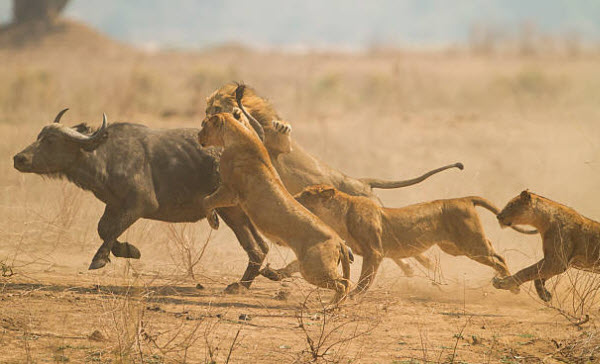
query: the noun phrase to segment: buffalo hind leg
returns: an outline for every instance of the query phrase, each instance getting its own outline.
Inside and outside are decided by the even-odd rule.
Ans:
[[[89,267],[90,270],[102,268],[110,261],[109,255],[118,237],[128,228],[140,218],[141,214],[140,214],[131,210],[122,209],[106,206],[104,213],[99,222],[98,227],[98,233],[103,242],[103,243],[97,251]]]
[[[241,290],[249,288],[256,276],[258,276],[261,267],[268,252],[268,246],[245,213],[238,207],[218,208],[219,214],[224,221],[232,230],[237,237],[238,241],[249,257],[248,265],[240,281],[232,283],[226,288],[225,292],[230,293],[237,293]]]

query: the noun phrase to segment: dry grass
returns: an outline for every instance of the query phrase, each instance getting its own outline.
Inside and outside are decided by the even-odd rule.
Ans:
[[[526,187],[572,206],[585,215],[599,219],[600,205],[595,193],[600,175],[599,122],[600,86],[599,55],[591,52],[511,53],[454,51],[412,52],[388,50],[356,55],[259,53],[233,47],[198,53],[175,52],[141,53],[67,28],[36,46],[16,49],[0,45],[0,155],[0,290],[0,347],[0,361],[12,363],[49,361],[105,363],[258,362],[322,360],[337,362],[435,362],[508,363],[589,360],[596,355],[597,277],[572,271],[556,284],[548,283],[556,297],[553,305],[576,319],[588,313],[592,319],[581,330],[551,308],[541,304],[531,292],[515,296],[491,288],[492,271],[464,258],[450,257],[433,250],[437,269],[406,279],[393,263],[385,261],[371,291],[361,300],[348,302],[339,312],[329,313],[302,305],[313,288],[297,278],[280,284],[258,279],[250,294],[225,297],[223,287],[241,276],[248,259],[228,229],[221,229],[209,238],[206,223],[179,226],[140,220],[122,238],[141,248],[142,260],[128,262],[118,259],[99,272],[87,272],[87,266],[100,241],[95,231],[103,206],[92,196],[63,181],[51,181],[14,171],[10,157],[33,140],[42,126],[50,122],[59,109],[71,107],[66,123],[98,122],[103,111],[112,121],[142,122],[154,127],[200,126],[206,96],[226,81],[243,80],[271,99],[284,117],[294,125],[294,137],[310,151],[351,175],[396,178],[410,177],[435,166],[462,160],[466,167],[464,172],[448,172],[410,189],[377,192],[388,207],[441,198],[479,194],[501,205]],[[515,272],[541,258],[540,239],[499,229],[493,216],[480,212],[487,235]],[[276,267],[293,257],[287,249],[274,248],[268,260]],[[353,266],[352,277],[359,277],[360,257]],[[207,288],[198,291],[189,279],[199,280]]]

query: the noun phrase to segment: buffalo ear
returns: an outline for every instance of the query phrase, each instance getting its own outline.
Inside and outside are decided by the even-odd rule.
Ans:
[[[83,150],[87,152],[91,152],[98,148],[101,145],[108,139],[108,131],[104,131],[101,136],[100,136],[92,142],[88,144],[84,144],[82,147]]]
[[[81,123],[72,127],[72,129],[73,129],[80,133],[85,134],[90,134],[92,133],[92,129],[86,124],[88,123]]]
[[[520,197],[522,199],[526,201],[530,201],[531,199],[531,195],[529,191],[530,190],[525,190],[521,192]]]

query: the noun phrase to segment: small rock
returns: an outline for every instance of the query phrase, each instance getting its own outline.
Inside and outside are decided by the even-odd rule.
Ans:
[[[274,299],[283,301],[287,300],[290,295],[290,292],[285,290],[279,290],[274,297]]]
[[[201,284],[201,283],[197,283],[196,288],[197,289],[202,290],[206,288]]]
[[[251,319],[250,315],[246,314],[242,314],[239,316],[239,320],[244,321],[250,321]]]
[[[155,306],[147,306],[146,310],[147,309],[148,311],[152,311],[159,312],[163,310],[157,305],[153,305]]]
[[[92,341],[96,341],[98,342],[105,341],[106,339],[102,333],[100,331],[96,330],[95,329],[88,337],[88,339]]]

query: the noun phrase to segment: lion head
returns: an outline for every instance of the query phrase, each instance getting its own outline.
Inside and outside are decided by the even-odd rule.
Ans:
[[[279,117],[272,105],[265,99],[257,95],[254,89],[245,86],[241,102],[246,110],[261,124],[264,130],[264,144],[271,156],[275,158],[280,154],[288,153],[292,150],[291,141],[291,127]],[[240,85],[233,83],[228,83],[212,93],[206,100],[207,101],[206,114],[207,118],[213,115],[221,113],[230,113],[237,108],[236,95],[236,91]]]
[[[532,195],[528,190],[524,190],[516,197],[509,201],[502,211],[497,216],[500,225],[504,227],[508,226],[524,224],[530,224],[534,216]]]
[[[271,104],[265,99],[257,95],[254,89],[245,86],[245,91],[242,100],[242,102],[247,111],[259,121],[264,128],[269,128],[272,121],[281,119]],[[214,91],[206,100],[207,104],[205,112],[208,117],[218,113],[227,112],[232,112],[233,108],[237,106],[235,96],[235,92],[239,85],[235,83],[229,83]]]

